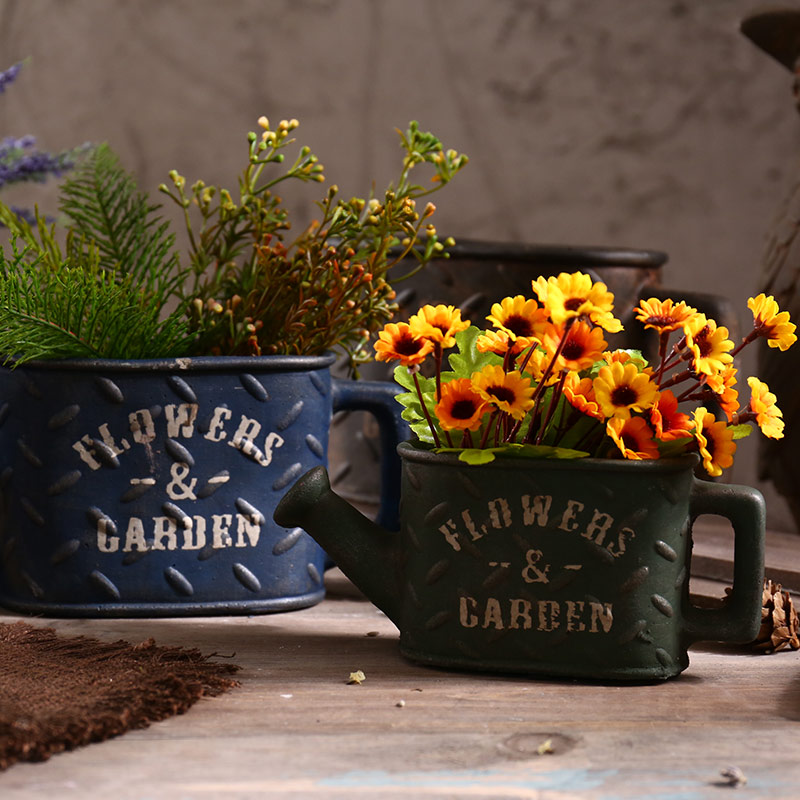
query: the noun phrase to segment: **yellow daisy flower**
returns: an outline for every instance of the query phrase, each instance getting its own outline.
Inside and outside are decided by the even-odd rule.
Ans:
[[[624,419],[630,417],[631,411],[645,411],[653,405],[658,395],[658,389],[648,373],[639,371],[635,363],[629,362],[624,364],[616,362],[601,367],[593,383],[598,404],[606,417],[620,417]]]
[[[738,390],[735,388],[737,381],[735,376],[738,371],[731,363],[722,370],[722,371],[715,375],[706,376],[705,384],[717,395],[715,399],[725,413],[729,422],[732,421],[733,417],[737,412],[739,407],[738,396]]]
[[[600,409],[595,397],[592,378],[588,377],[580,378],[576,372],[569,372],[566,376],[563,387],[563,393],[570,405],[582,413],[599,420],[606,420],[605,416]]]
[[[601,328],[592,326],[582,320],[572,324],[567,334],[567,338],[555,364],[555,371],[572,370],[578,372],[589,368],[602,357],[603,352],[607,345]],[[551,358],[555,355],[564,333],[555,328],[546,335],[543,343]]]
[[[705,470],[710,476],[717,477],[722,474],[723,469],[730,467],[737,447],[733,439],[733,432],[724,420],[716,421],[713,414],[703,407],[698,407],[694,412],[695,437]]]
[[[561,273],[556,277],[545,278],[540,276],[531,286],[549,313],[551,319],[556,325],[560,325],[570,318],[585,316],[608,332],[618,332],[622,330],[622,324],[612,314],[614,297],[603,282],[593,283],[590,276],[583,273],[577,272],[572,274]]]
[[[779,439],[784,437],[784,424],[782,412],[775,403],[777,399],[774,393],[770,392],[767,384],[754,377],[750,377],[747,382],[751,389],[750,410],[755,416],[756,421],[763,434],[770,438]]]
[[[677,398],[669,389],[661,391],[657,400],[650,411],[651,421],[655,429],[655,436],[662,441],[669,441],[692,436],[690,419],[687,414],[679,412]]]
[[[618,363],[626,364],[630,362],[635,364],[639,370],[651,375],[653,371],[651,367],[647,366],[646,362],[643,357],[635,355],[628,350],[619,350],[602,352],[602,358],[607,364]]]
[[[472,375],[472,383],[475,390],[485,401],[510,415],[515,419],[520,420],[533,406],[532,397],[534,390],[529,379],[523,376],[516,370],[506,373],[500,365],[489,365]]]
[[[485,353],[490,352],[504,357],[510,350],[513,355],[517,355],[525,349],[527,345],[526,340],[522,339],[512,340],[511,336],[504,330],[486,330],[477,337],[476,344],[477,351]]]
[[[406,366],[419,364],[433,351],[433,345],[431,341],[414,337],[408,323],[388,323],[379,334],[374,346],[377,361],[388,361],[397,360]]]
[[[797,326],[790,322],[790,316],[788,312],[780,312],[778,305],[773,296],[767,296],[762,293],[755,297],[748,299],[748,308],[753,312],[754,320],[754,332],[757,336],[766,338],[770,347],[785,351],[798,339],[794,332]]]
[[[537,336],[546,322],[548,317],[547,311],[539,306],[535,300],[526,298],[520,294],[514,297],[506,297],[500,302],[492,305],[491,312],[487,319],[496,327],[509,335],[512,340],[523,339],[525,344],[531,344],[533,338]]]
[[[645,328],[650,328],[662,333],[673,332],[679,328],[694,315],[697,311],[682,301],[676,304],[670,299],[660,300],[654,297],[647,300],[642,300],[635,310],[637,320],[643,323]]]
[[[547,368],[552,360],[552,356],[541,346],[537,346],[528,357],[524,367],[523,372],[528,373],[532,376],[537,383],[541,381]],[[551,385],[559,380],[559,373],[555,370],[551,370],[545,385]]]
[[[467,430],[474,431],[480,428],[483,417],[487,410],[487,401],[473,389],[471,380],[467,378],[453,380],[443,385],[441,398],[434,408],[434,412],[442,427],[446,430]]]
[[[617,416],[608,420],[606,428],[608,435],[615,443],[625,458],[634,460],[655,459],[659,457],[658,446],[653,436],[653,432],[643,417],[632,417],[625,419]]]
[[[733,361],[733,357],[729,351],[734,348],[734,344],[728,337],[728,329],[722,326],[718,327],[715,321],[707,318],[702,314],[698,313],[685,322],[683,327],[686,338],[686,344],[693,355],[692,361],[694,372],[711,376],[720,372]]]
[[[412,334],[417,337],[427,339],[443,348],[449,348],[455,345],[455,334],[469,327],[470,322],[461,319],[461,310],[452,306],[440,305],[425,305],[409,319],[409,324]]]

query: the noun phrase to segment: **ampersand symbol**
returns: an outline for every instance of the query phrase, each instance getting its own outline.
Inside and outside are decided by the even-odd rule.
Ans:
[[[531,549],[526,552],[527,565],[522,572],[523,580],[527,583],[548,583],[547,573],[551,565],[543,564],[543,570],[536,566],[541,560],[543,555],[542,550]]]
[[[184,482],[189,474],[190,469],[187,463],[181,462],[172,464],[171,471],[172,481],[168,484],[166,490],[169,497],[176,500],[187,499],[196,499],[194,491],[197,481],[196,477],[191,479],[188,484]]]

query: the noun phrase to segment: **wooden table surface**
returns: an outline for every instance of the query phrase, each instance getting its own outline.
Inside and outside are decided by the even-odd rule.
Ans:
[[[800,798],[800,651],[763,656],[717,645],[693,648],[689,670],[674,680],[650,685],[610,685],[461,673],[413,665],[398,654],[396,628],[333,570],[327,600],[312,609],[267,616],[145,620],[36,620],[65,634],[85,634],[108,640],[141,641],[153,636],[160,644],[188,646],[231,656],[242,667],[240,687],[218,697],[200,701],[187,714],[36,764],[19,764],[0,774],[1,800],[107,798],[153,800],[276,798],[520,798],[540,800],[638,798],[681,800],[735,796],[776,800]],[[720,771],[735,765],[748,780],[739,790],[725,785]],[[361,685],[347,685],[349,674],[360,669],[367,677]],[[4,613],[2,623],[19,619]]]

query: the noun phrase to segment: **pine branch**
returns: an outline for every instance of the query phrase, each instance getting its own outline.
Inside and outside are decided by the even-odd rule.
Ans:
[[[135,180],[122,167],[113,151],[106,145],[101,145],[80,165],[61,187],[60,209],[70,220],[70,229],[76,234],[96,243],[101,268],[114,275],[118,282],[129,276],[159,307],[163,305],[181,280],[173,233],[169,233],[169,225],[157,216],[160,205],[150,203],[146,194],[138,191]]]
[[[0,353],[20,363],[33,359],[76,358],[120,358],[127,359],[176,356],[185,353],[188,346],[186,325],[178,314],[174,314],[163,320],[159,319],[159,309],[137,290],[129,276],[118,282],[113,274],[100,272],[96,274],[62,264],[59,270],[41,270],[38,258],[28,263],[28,250],[21,250],[9,261],[0,253]]]

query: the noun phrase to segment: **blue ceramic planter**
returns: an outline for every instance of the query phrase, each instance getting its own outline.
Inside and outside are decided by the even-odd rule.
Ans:
[[[334,410],[365,409],[376,413],[385,444],[383,522],[391,526],[396,519],[400,472],[394,446],[407,433],[392,384],[331,380],[332,355],[317,357],[206,358],[142,361],[84,361],[38,362],[4,370],[0,387],[0,604],[22,612],[69,616],[161,616],[277,612],[309,606],[322,599],[325,553],[302,529],[282,530],[272,522],[273,510],[285,489],[310,468],[327,463],[328,431]]]

